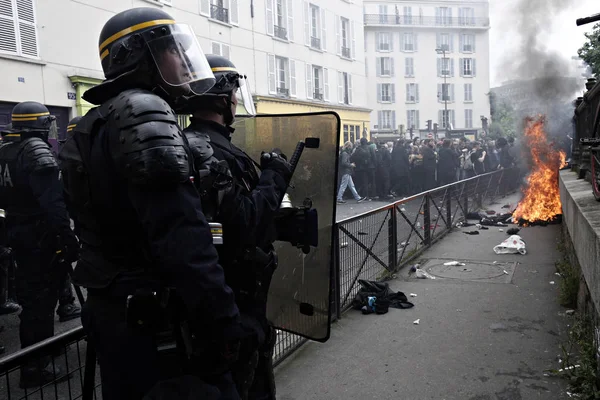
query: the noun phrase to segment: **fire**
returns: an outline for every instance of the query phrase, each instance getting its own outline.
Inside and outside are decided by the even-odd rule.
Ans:
[[[523,219],[530,222],[541,221],[549,221],[557,215],[562,214],[561,202],[558,184],[558,171],[566,165],[566,154],[562,151],[554,149],[553,143],[549,143],[544,127],[546,118],[540,115],[537,119],[531,118],[526,119],[525,141],[530,153],[532,162],[532,170],[527,179],[527,185],[524,191],[524,195],[513,215],[513,220],[517,221]]]

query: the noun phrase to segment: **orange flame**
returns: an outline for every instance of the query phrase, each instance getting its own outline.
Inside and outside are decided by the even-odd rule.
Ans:
[[[545,122],[545,116],[539,116],[535,119],[528,117],[526,121],[525,140],[533,163],[531,172],[527,178],[527,185],[524,191],[524,195],[513,215],[514,220],[524,219],[530,222],[541,221],[549,221],[555,216],[562,213],[558,181],[559,170],[566,165],[566,154],[562,151],[554,149],[554,143],[549,142],[544,128]]]

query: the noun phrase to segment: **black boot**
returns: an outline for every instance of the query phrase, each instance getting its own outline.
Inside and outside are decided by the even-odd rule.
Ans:
[[[73,303],[63,304],[59,305],[57,312],[60,322],[64,322],[75,319],[80,317],[81,313],[81,309]]]
[[[16,313],[20,311],[21,311],[21,307],[16,302],[11,299],[8,299],[4,304],[0,305],[0,315],[4,315]]]
[[[33,365],[29,364],[21,368],[20,388],[27,389],[38,388],[54,381],[61,382],[68,379],[68,375],[64,375],[61,369],[57,367],[53,368],[51,363],[46,364],[44,368],[34,365],[38,363],[33,363]]]

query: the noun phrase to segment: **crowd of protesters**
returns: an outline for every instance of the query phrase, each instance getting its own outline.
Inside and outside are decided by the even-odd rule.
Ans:
[[[346,142],[340,151],[339,186],[337,197],[338,203],[344,203],[349,194],[357,201],[385,200],[406,197],[441,186],[503,168],[510,168],[517,165],[520,157],[514,146],[514,138],[471,142],[466,138],[437,140],[416,138],[412,140],[399,139],[394,142],[373,142],[363,138],[354,143]]]

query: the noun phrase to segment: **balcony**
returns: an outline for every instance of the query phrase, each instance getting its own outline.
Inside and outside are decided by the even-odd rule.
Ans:
[[[229,18],[228,9],[217,5],[211,5],[211,18],[225,23],[229,23]]]
[[[321,50],[321,43],[320,38],[315,37],[311,37],[311,47],[317,49]]]
[[[444,69],[445,70],[441,70],[441,75],[444,76],[450,76],[450,70]]]
[[[349,58],[351,58],[351,53],[350,48],[341,46],[341,51],[342,57]]]
[[[382,25],[389,26],[410,26],[433,27],[452,27],[463,28],[467,27],[478,28],[489,28],[490,26],[489,18],[463,18],[455,17],[451,18],[435,17],[419,17],[413,16],[410,18],[405,18],[409,16],[395,15],[373,14],[364,14],[364,22],[365,26],[378,26]]]
[[[286,28],[275,25],[274,28],[274,36],[280,39],[287,40],[288,40],[287,30]]]
[[[321,91],[317,90],[315,90],[313,94],[313,98],[316,100],[323,100],[323,93]]]
[[[474,46],[465,44],[464,46],[463,44],[463,52],[473,52],[473,47]]]
[[[289,97],[289,89],[288,89],[284,87],[278,87],[277,90],[277,94],[281,96]]]

